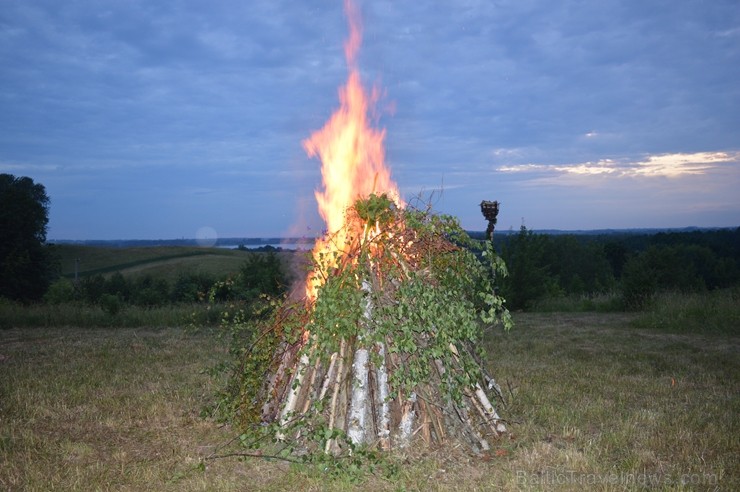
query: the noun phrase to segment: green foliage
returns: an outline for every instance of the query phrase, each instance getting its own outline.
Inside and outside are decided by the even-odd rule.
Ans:
[[[603,313],[616,312],[620,312],[624,310],[624,305],[621,296],[617,291],[599,294],[582,294],[578,295],[574,294],[567,295],[546,297],[540,300],[536,301],[532,304],[531,311],[543,313],[544,312],[552,313],[559,312],[564,313],[568,312],[572,313],[579,312],[599,312]]]
[[[230,310],[223,311],[221,315],[219,337],[227,341],[230,358],[228,362],[221,363],[209,370],[212,375],[225,373],[229,376],[226,386],[217,391],[214,401],[204,409],[204,414],[212,417],[219,421],[235,423],[241,429],[260,429],[259,409],[255,406],[255,401],[265,381],[282,333],[272,321],[280,317],[278,309],[281,299],[262,296],[246,306],[237,307],[232,304]]]
[[[506,244],[502,252],[502,256],[506,262],[509,274],[502,284],[502,291],[511,309],[524,309],[530,306],[532,302],[543,297],[549,292],[556,293],[556,284],[549,271],[549,266],[545,261],[545,251],[547,244],[547,238],[542,235],[537,235],[522,225],[519,233]]]
[[[389,225],[394,219],[395,204],[386,194],[380,195],[371,194],[367,199],[358,201],[355,205],[355,209],[358,216],[365,224],[377,224],[381,227]]]
[[[623,303],[628,309],[640,309],[648,305],[657,292],[658,286],[657,276],[650,263],[649,258],[645,255],[641,255],[633,258],[625,264],[621,283]]]
[[[565,235],[561,236],[547,236],[543,254],[543,261],[548,267],[548,272],[557,284],[558,290],[564,293],[581,295],[586,294],[599,294],[613,290],[616,284],[612,265],[607,256],[605,245],[597,242],[579,240],[575,235]],[[614,263],[618,266],[618,252],[612,252],[615,256]]]
[[[235,291],[238,298],[249,301],[253,300],[264,294],[270,296],[278,296],[285,292],[288,281],[282,263],[278,257],[273,251],[261,254],[251,254],[243,264],[235,281]]]
[[[44,301],[47,303],[56,305],[64,303],[73,302],[75,299],[75,287],[71,280],[63,278],[60,278],[51,284],[44,296]]]
[[[106,280],[102,275],[98,274],[80,279],[77,286],[79,294],[81,300],[93,304],[98,304],[102,295],[106,290],[105,286]]]
[[[85,328],[108,327],[174,327],[192,325],[200,327],[207,326],[218,326],[222,318],[222,313],[229,308],[225,305],[185,304],[146,307],[121,304],[120,310],[114,317],[107,313],[98,305],[93,305],[78,301],[55,304],[47,303],[37,303],[26,305],[0,298],[0,329],[16,327],[44,327],[48,328],[73,327]]]
[[[136,280],[134,285],[132,297],[132,303],[142,306],[160,306],[166,304],[169,299],[169,286],[166,280],[160,278],[156,278],[149,275],[146,275]]]
[[[651,245],[644,251],[630,258],[625,265],[622,277],[622,294],[625,307],[632,309],[640,309],[647,306],[656,294],[662,292],[679,292],[690,293],[729,287],[736,284],[740,278],[739,263],[732,257],[718,257],[710,247],[693,244]]]
[[[173,285],[171,293],[171,298],[173,302],[202,302],[207,300],[209,291],[215,282],[213,278],[205,274],[191,273],[181,273]]]
[[[726,289],[720,289],[702,293],[661,292],[655,295],[654,302],[650,303],[632,324],[641,328],[649,328],[674,333],[721,334],[731,336],[740,336],[740,288],[735,287]]]
[[[505,277],[505,266],[487,242],[482,244],[470,239],[455,218],[416,210],[398,211],[373,195],[364,201],[358,201],[356,208],[363,211],[362,217],[382,217],[386,226],[365,246],[351,252],[354,261],[346,261],[339,255],[333,262],[345,266],[333,271],[319,291],[308,326],[312,337],[304,350],[327,355],[337,351],[339,340],[355,340],[371,347],[377,341],[384,341],[389,353],[399,355],[403,370],[391,371],[391,386],[397,391],[409,392],[421,385],[430,383],[430,370],[439,359],[451,374],[462,374],[461,378],[447,381],[444,385],[449,397],[459,400],[462,389],[480,377],[474,357],[480,357],[481,322],[502,323],[506,330],[512,326],[502,298],[495,293],[492,284],[493,276]],[[372,322],[364,317],[368,304],[372,310]],[[409,240],[418,248],[412,251],[403,249]],[[484,249],[480,259],[468,248]],[[457,355],[450,350],[451,345],[458,347]],[[451,369],[462,364],[462,372]],[[405,224],[406,230],[400,230],[398,224]],[[378,204],[385,204],[385,212]]]
[[[122,304],[121,299],[117,296],[110,294],[102,294],[100,301],[101,308],[110,316],[115,316],[120,312],[122,308]]]
[[[54,292],[47,297],[50,302],[60,302],[76,300],[91,304],[101,304],[104,295],[116,296],[121,304],[146,307],[164,306],[173,303],[206,303],[217,304],[227,302],[255,302],[261,295],[278,296],[284,292],[288,281],[282,263],[275,253],[251,253],[243,263],[240,270],[235,274],[217,280],[207,274],[191,272],[182,272],[172,284],[165,278],[148,273],[132,276],[124,276],[119,270],[107,276],[98,273],[84,276],[78,280],[76,285],[69,280],[61,280],[54,285]]]
[[[49,200],[43,185],[34,182],[31,178],[25,177],[18,178],[9,174],[0,174],[0,261],[0,297],[26,302],[40,300],[46,291],[56,272],[56,265],[52,251],[49,247],[44,245],[48,221]]]
[[[740,285],[740,229],[651,234],[565,235],[535,234],[523,227],[518,234],[497,238],[511,275],[502,283],[502,291],[512,309],[550,309],[565,299],[581,299],[580,306],[587,307],[590,303],[587,299],[600,298],[614,292],[620,293],[622,309],[643,309],[655,295],[666,291],[697,292]],[[595,309],[603,308],[603,304],[593,304]],[[569,301],[567,309],[573,309],[574,305]]]
[[[385,350],[391,397],[416,391],[422,394],[440,394],[448,402],[460,402],[465,392],[483,377],[478,361],[482,358],[483,324],[499,324],[508,330],[513,323],[493,284],[507,275],[503,260],[497,256],[490,243],[472,241],[454,218],[423,211],[397,209],[387,197],[372,195],[347,211],[348,219],[341,250],[323,253],[314,259],[313,279],[320,279],[315,299],[276,303],[272,297],[264,316],[237,317],[225,320],[226,332],[250,335],[245,338],[235,337],[233,377],[227,389],[218,398],[216,407],[249,436],[249,443],[260,443],[260,436],[280,434],[301,435],[300,446],[310,457],[318,450],[323,455],[323,442],[340,440],[342,452],[334,455],[331,460],[357,455],[361,452],[326,423],[328,400],[307,399],[308,410],[286,424],[272,419],[267,429],[263,424],[268,415],[275,415],[293,371],[299,370],[301,356],[306,355],[311,364],[326,363],[333,353],[353,354],[358,347],[370,348],[370,361],[378,364],[381,356],[375,348],[382,342]],[[441,381],[437,363],[445,376]],[[286,446],[294,446],[288,438]]]

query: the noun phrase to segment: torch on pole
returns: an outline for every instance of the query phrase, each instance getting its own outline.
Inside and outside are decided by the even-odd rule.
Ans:
[[[495,227],[497,221],[497,217],[499,210],[499,203],[496,201],[491,201],[483,200],[480,205],[482,213],[484,217],[488,222],[488,226],[486,232],[486,237],[489,241],[493,241],[493,235]]]
[[[499,205],[498,201],[491,201],[483,200],[480,205],[482,214],[488,222],[488,226],[486,232],[486,238],[491,244],[491,248],[493,248],[493,235],[499,210]],[[492,282],[495,282],[496,273],[494,268],[491,268],[491,278]]]

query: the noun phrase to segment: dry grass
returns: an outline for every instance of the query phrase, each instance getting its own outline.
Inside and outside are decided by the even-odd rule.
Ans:
[[[399,468],[393,476],[365,475],[356,484],[347,477],[330,480],[320,468],[254,458],[203,460],[232,436],[229,429],[199,418],[200,407],[210,398],[216,382],[200,371],[225,357],[225,346],[211,333],[190,333],[180,329],[143,330],[139,329],[33,329],[0,331],[0,490],[310,490],[584,490],[662,489],[667,490],[734,490],[740,487],[740,342],[739,336],[675,334],[630,328],[630,316],[605,314],[520,314],[514,332],[490,334],[491,369],[504,388],[508,403],[500,412],[510,419],[511,436],[497,443],[490,456],[472,457],[459,450],[432,450],[391,459]]]

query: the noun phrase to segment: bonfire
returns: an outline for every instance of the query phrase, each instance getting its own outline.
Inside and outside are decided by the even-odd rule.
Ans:
[[[323,188],[315,193],[328,233],[316,243],[301,294],[283,302],[254,334],[243,360],[238,414],[244,428],[258,428],[297,450],[338,454],[365,446],[385,450],[409,447],[420,441],[430,446],[463,441],[475,452],[484,452],[507,428],[494,406],[501,392],[482,361],[483,326],[510,325],[510,317],[492,285],[494,277],[506,272],[490,241],[473,242],[455,218],[432,213],[430,207],[412,207],[404,203],[385,163],[383,131],[373,128],[370,117],[380,91],[367,91],[361,83],[356,57],[362,36],[356,7],[346,2],[351,35],[344,46],[350,73],[339,93],[341,105],[324,127],[303,143],[308,155],[321,159]]]

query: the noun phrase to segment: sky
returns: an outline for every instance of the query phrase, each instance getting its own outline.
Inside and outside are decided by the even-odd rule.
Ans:
[[[364,85],[381,91],[373,121],[385,133],[387,164],[407,203],[458,217],[467,230],[485,230],[486,224],[478,206],[483,199],[501,202],[497,229],[585,229],[740,226],[740,5],[736,0],[560,0],[464,0],[434,2],[367,0],[358,2],[363,24],[363,40],[358,59]],[[313,192],[321,186],[320,163],[306,155],[301,142],[321,128],[338,105],[338,90],[348,76],[342,45],[349,31],[341,0],[213,0],[207,1],[3,0],[0,15],[0,172],[29,177],[45,186],[50,199],[49,239],[169,239],[201,236],[238,237],[317,236],[323,228]]]

